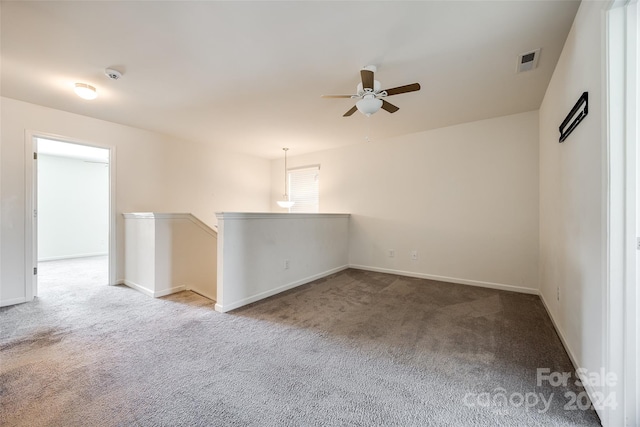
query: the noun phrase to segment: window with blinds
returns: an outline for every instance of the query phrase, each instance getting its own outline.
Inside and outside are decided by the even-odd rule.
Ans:
[[[317,213],[319,210],[319,175],[320,165],[315,165],[299,168],[289,169],[288,173],[290,200],[296,203],[288,210],[291,212]]]

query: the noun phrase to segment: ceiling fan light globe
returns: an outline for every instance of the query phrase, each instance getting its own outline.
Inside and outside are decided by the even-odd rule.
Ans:
[[[356,107],[363,115],[369,116],[377,112],[381,108],[382,104],[382,100],[374,98],[364,98],[356,103]]]
[[[283,200],[285,201],[277,201],[277,204],[282,208],[290,208],[296,203],[293,201]]]

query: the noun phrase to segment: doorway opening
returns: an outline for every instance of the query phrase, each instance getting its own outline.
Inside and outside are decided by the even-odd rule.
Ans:
[[[35,135],[30,138],[33,150],[32,187],[31,201],[33,208],[31,250],[34,266],[32,288],[33,296],[43,296],[50,292],[73,290],[81,286],[106,285],[112,283],[113,270],[112,257],[114,245],[111,184],[112,153],[110,148],[99,147],[57,138]]]

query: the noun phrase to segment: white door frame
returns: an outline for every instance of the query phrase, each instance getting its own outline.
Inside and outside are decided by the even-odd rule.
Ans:
[[[638,34],[637,20],[638,16],[638,0],[613,0],[605,12],[605,42],[606,48],[605,95],[604,99],[606,115],[605,133],[606,142],[606,239],[606,275],[603,299],[604,367],[606,372],[615,374],[617,378],[614,384],[605,383],[604,396],[612,396],[618,407],[604,406],[603,426],[631,426],[640,424],[640,338],[640,292],[638,281],[638,252],[636,248],[636,239],[640,234],[638,217],[639,187],[637,175],[640,171],[637,146],[638,136]]]
[[[38,264],[37,243],[37,193],[38,189],[37,180],[37,167],[34,167],[35,163],[34,153],[38,153],[37,138],[47,139],[72,144],[101,148],[109,151],[109,209],[108,278],[108,284],[112,285],[116,284],[116,171],[116,155],[114,146],[109,146],[49,133],[27,130],[25,134],[25,189],[26,193],[25,202],[25,291],[26,301],[31,301],[38,294],[37,283],[37,276],[34,271]]]

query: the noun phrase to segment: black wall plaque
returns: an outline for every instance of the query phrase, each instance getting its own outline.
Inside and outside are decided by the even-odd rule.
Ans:
[[[583,92],[583,93],[577,102],[559,127],[560,135],[559,142],[561,143],[565,140],[584,118],[588,113],[588,92]]]

